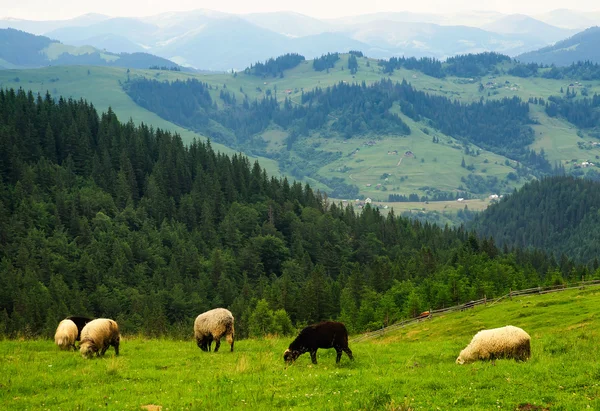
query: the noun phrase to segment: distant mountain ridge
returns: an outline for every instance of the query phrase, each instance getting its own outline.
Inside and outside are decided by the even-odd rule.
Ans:
[[[0,68],[10,69],[21,68],[33,68],[51,65],[89,65],[121,67],[147,69],[153,66],[159,67],[181,69],[179,65],[169,60],[146,53],[124,53],[118,54],[107,51],[102,51],[90,46],[77,47],[63,44],[44,36],[38,36],[15,29],[0,29]]]
[[[88,45],[117,52],[148,52],[190,67],[214,70],[242,70],[252,63],[287,53],[299,53],[310,59],[331,52],[345,52],[357,48],[370,57],[387,58],[394,56],[424,56],[442,59],[458,54],[492,51],[514,56],[549,45],[572,34],[571,30],[555,27],[529,17],[525,25],[513,17],[493,12],[477,12],[442,15],[409,12],[375,13],[336,19],[323,20],[291,12],[259,13],[237,15],[201,9],[187,12],[171,12],[143,18],[111,18],[100,15],[88,15],[62,22],[35,22],[20,20],[0,20],[0,27],[14,27],[55,38],[66,43],[80,46]]]
[[[538,50],[522,54],[516,57],[518,60],[525,63],[535,63],[560,66],[566,66],[579,61],[588,61],[600,63],[600,27],[596,26],[587,29],[565,40],[557,42],[555,45],[542,48]]]

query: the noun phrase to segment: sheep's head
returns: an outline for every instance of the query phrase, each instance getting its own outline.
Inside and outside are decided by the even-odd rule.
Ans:
[[[466,350],[462,350],[456,360],[456,364],[462,365],[468,362],[469,356],[465,351]]]
[[[93,356],[98,351],[95,345],[92,341],[86,340],[80,343],[80,351],[83,357],[85,358],[89,358]]]
[[[293,362],[300,356],[301,352],[299,351],[287,349],[284,353],[284,361],[287,363],[291,363]]]

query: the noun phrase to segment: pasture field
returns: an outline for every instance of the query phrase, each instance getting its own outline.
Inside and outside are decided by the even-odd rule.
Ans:
[[[225,343],[219,353],[202,353],[192,340],[180,341],[124,336],[119,358],[111,348],[103,359],[85,360],[77,353],[59,351],[50,340],[0,341],[0,410],[45,409],[139,409],[146,405],[156,405],[166,409],[219,409],[392,410],[497,410],[559,410],[600,409],[600,351],[597,346],[600,333],[600,287],[538,296],[518,297],[489,306],[433,318],[374,339],[349,344],[357,359],[352,363],[345,355],[337,366],[333,350],[319,350],[319,365],[312,365],[308,354],[302,355],[293,366],[284,366],[282,355],[292,338],[273,338],[237,341],[235,353],[230,353]],[[518,363],[512,360],[481,362],[460,366],[455,364],[456,357],[478,330],[508,325],[523,327],[532,336],[532,357],[528,362]]]

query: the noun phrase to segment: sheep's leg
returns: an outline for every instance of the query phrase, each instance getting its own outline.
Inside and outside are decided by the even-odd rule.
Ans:
[[[231,348],[231,352],[235,351],[234,350],[234,335],[232,334],[228,334],[226,337],[227,342],[230,344]]]
[[[348,357],[352,360],[354,360],[352,352],[349,348],[350,347],[347,347],[342,350],[348,355]]]
[[[115,355],[118,356],[119,356],[119,348],[120,342],[118,339],[113,345],[115,349]]]
[[[216,339],[215,347],[214,351],[215,353],[219,350],[220,346],[220,338]]]
[[[100,355],[102,355],[103,356],[108,348],[110,346],[108,345],[103,345]]]
[[[311,360],[313,364],[317,364],[317,358],[316,356],[317,350],[313,350],[315,351],[310,351]]]
[[[336,348],[336,364],[339,363],[342,356],[342,349],[338,348]]]

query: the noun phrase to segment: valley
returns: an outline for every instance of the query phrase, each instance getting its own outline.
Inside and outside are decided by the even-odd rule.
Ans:
[[[352,195],[347,189],[339,191],[346,194],[332,196],[341,200],[359,196],[386,203],[390,194],[406,195],[412,194],[431,198],[435,192],[463,192],[475,198],[485,198],[492,194],[508,193],[528,180],[527,174],[511,179],[506,178],[510,173],[517,174],[517,163],[513,160],[440,132],[425,121],[417,122],[407,116],[396,106],[390,110],[410,127],[411,133],[403,136],[368,133],[345,140],[325,130],[317,130],[302,138],[302,144],[289,151],[285,145],[290,132],[275,125],[253,137],[253,143],[234,145],[213,137],[212,142],[218,150],[227,153],[241,151],[256,159],[274,175],[286,175],[293,179],[309,182],[317,188],[332,194],[334,181],[358,188]],[[441,78],[430,77],[417,70],[397,69],[390,75],[383,72],[376,60],[363,57],[357,59],[358,67],[354,75],[347,69],[349,55],[342,55],[331,70],[316,72],[311,61],[304,61],[281,76],[271,77],[256,76],[243,73],[201,74],[156,70],[145,70],[93,67],[51,67],[40,69],[12,71],[0,71],[0,87],[22,87],[43,94],[47,91],[55,95],[86,99],[103,111],[110,106],[121,119],[129,119],[179,133],[185,142],[206,136],[205,132],[183,128],[135,104],[124,90],[125,85],[140,78],[168,81],[197,79],[213,89],[208,91],[219,108],[227,106],[219,94],[224,90],[239,101],[261,99],[268,95],[283,103],[287,99],[292,105],[300,106],[303,93],[319,88],[324,89],[340,83],[370,85],[384,78],[399,82],[406,80],[416,89],[430,94],[443,96],[466,104],[484,99],[497,100],[515,95],[525,101],[534,98],[547,99],[560,93],[561,88],[569,88],[570,80],[556,80],[537,77],[520,78],[505,74],[511,67],[505,64],[498,67],[499,73],[478,78],[445,77]],[[538,152],[543,149],[550,165],[563,165],[567,170],[586,161],[593,162],[600,153],[600,146],[591,144],[595,138],[562,119],[548,116],[540,106],[530,104],[535,139],[530,148]],[[582,82],[581,87],[590,95],[600,91],[600,80]],[[476,179],[481,187],[477,189],[464,183],[466,178]],[[336,114],[331,114],[330,123],[337,120]],[[325,153],[318,158],[308,153]],[[290,166],[294,162],[305,166]],[[491,185],[484,181],[498,181]],[[485,84],[482,92],[479,84]],[[465,167],[460,167],[464,158]]]

